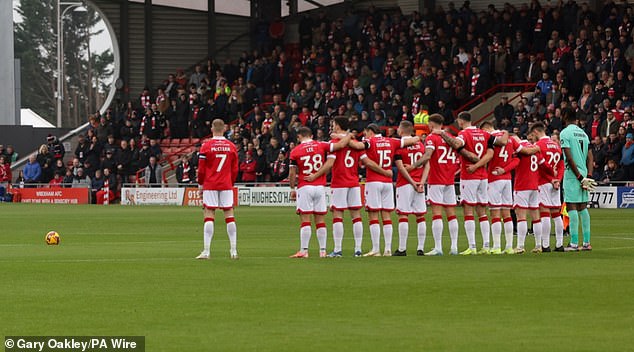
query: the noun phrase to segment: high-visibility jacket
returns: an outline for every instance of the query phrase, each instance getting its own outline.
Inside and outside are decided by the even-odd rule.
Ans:
[[[427,110],[421,109],[418,113],[414,115],[413,119],[414,123],[414,127],[416,131],[416,135],[427,135],[431,132],[430,131],[428,126],[429,114]]]

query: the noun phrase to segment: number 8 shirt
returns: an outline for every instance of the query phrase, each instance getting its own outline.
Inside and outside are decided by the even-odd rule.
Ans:
[[[518,155],[520,161],[515,173],[514,192],[514,204],[515,208],[528,209],[535,209],[539,208],[538,186],[539,182],[539,173],[540,165],[546,162],[540,153],[530,155]],[[527,141],[523,141],[519,144],[524,148],[529,148],[534,145]]]
[[[306,140],[301,143],[292,150],[290,156],[291,166],[297,167],[298,182],[297,199],[297,212],[301,214],[315,214],[322,215],[327,213],[327,207],[324,187],[327,181],[325,174],[312,181],[306,181],[304,177],[316,172],[323,166],[327,153],[333,152],[333,144],[325,142],[320,142],[312,140]]]

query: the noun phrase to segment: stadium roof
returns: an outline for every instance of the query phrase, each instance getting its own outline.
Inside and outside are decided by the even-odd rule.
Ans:
[[[27,108],[26,109],[22,108],[20,115],[20,125],[25,126],[32,126],[35,128],[55,128],[55,126],[40,116],[32,110]]]
[[[215,0],[215,9],[217,13],[222,13],[246,16],[250,16],[250,0]],[[151,0],[154,5],[166,6],[203,11],[207,11],[208,7],[207,4],[209,0]],[[303,0],[298,0],[298,10],[301,12],[317,8],[315,5]],[[327,6],[343,2],[343,0],[315,0],[314,2]],[[288,15],[288,11],[287,0],[277,0],[282,2],[282,16]],[[128,0],[131,2],[144,3],[146,0]]]

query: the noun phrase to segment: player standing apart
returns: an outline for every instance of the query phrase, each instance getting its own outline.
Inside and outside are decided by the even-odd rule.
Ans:
[[[595,189],[596,183],[591,177],[593,170],[593,154],[588,152],[589,146],[589,140],[587,134],[581,128],[576,125],[577,121],[574,111],[565,110],[564,121],[567,125],[562,131],[560,135],[562,149],[566,166],[563,179],[564,201],[566,202],[568,214],[570,221],[569,227],[571,236],[569,246],[565,248],[565,251],[578,251],[579,219],[581,217],[581,222],[583,237],[583,245],[582,250],[592,250],[590,243],[591,232],[590,229],[590,217],[587,207],[589,192]]]
[[[476,164],[461,155],[461,166],[460,187],[462,202],[464,209],[464,225],[469,245],[468,249],[459,254],[464,255],[489,254],[490,227],[486,211],[488,204],[488,186],[486,165],[492,159],[494,146],[507,144],[508,134],[504,133],[502,137],[496,138],[476,127],[471,124],[471,115],[465,111],[458,115],[457,121],[461,130],[456,138],[451,137],[448,133],[442,130],[436,130],[432,132],[438,134],[453,148],[459,152],[464,149],[476,155],[480,159]],[[479,253],[476,248],[474,208],[478,216],[483,242],[483,247]]]
[[[341,149],[347,145],[351,137],[347,135],[336,143],[319,142],[312,140],[312,131],[306,127],[301,127],[298,131],[298,137],[300,144],[291,151],[290,160],[289,179],[291,191],[291,199],[297,201],[296,208],[301,220],[300,237],[300,251],[289,257],[294,258],[308,258],[308,247],[312,233],[311,224],[311,215],[313,215],[316,228],[316,234],[320,249],[320,257],[326,257],[326,245],[327,233],[324,218],[327,211],[325,192],[326,178],[325,173],[313,180],[306,180],[304,176],[309,176],[320,169],[326,161],[326,155]],[[299,178],[297,191],[295,191],[296,180],[298,174],[303,176]]]
[[[379,214],[383,223],[383,231],[385,243],[384,256],[391,256],[391,249],[393,230],[391,218],[391,213],[394,209],[394,193],[392,179],[385,174],[379,173],[369,168],[366,174],[366,185],[365,189],[366,203],[366,209],[368,213],[370,232],[372,243],[372,248],[370,252],[363,255],[367,257],[376,256],[381,256],[380,249],[380,237]],[[386,138],[380,134],[380,128],[375,124],[370,124],[365,129],[365,140],[362,142],[352,142],[351,146],[356,149],[365,149],[369,159],[374,162],[385,171],[391,170],[397,149],[406,147],[416,143],[421,140],[417,138],[404,139]]]
[[[556,246],[555,251],[560,252],[564,252],[563,241],[563,235],[564,227],[561,212],[560,183],[564,173],[564,164],[560,145],[545,134],[545,126],[541,123],[536,123],[531,127],[530,132],[538,139],[536,145],[540,147],[540,153],[545,159],[549,166],[554,172],[556,181],[552,183],[544,172],[540,172],[539,190],[540,210],[542,229],[542,252],[550,252],[551,217],[555,224]]]
[[[211,242],[214,232],[215,209],[223,209],[227,232],[230,244],[230,258],[238,259],[236,244],[237,240],[237,230],[234,217],[234,205],[233,188],[238,172],[238,157],[235,145],[224,137],[225,125],[221,119],[215,119],[212,123],[212,129],[213,137],[202,145],[199,154],[198,179],[199,189],[202,189],[202,194],[204,210],[204,248],[202,252],[196,259],[209,259]]]
[[[398,228],[399,238],[399,243],[398,250],[394,252],[394,256],[406,256],[407,242],[409,227],[409,221],[408,216],[412,215],[416,216],[418,245],[417,248],[417,256],[424,256],[424,244],[426,236],[426,230],[425,215],[427,211],[424,189],[424,185],[429,171],[429,164],[424,168],[414,168],[409,171],[405,167],[414,164],[416,160],[422,158],[425,147],[418,137],[413,137],[414,127],[412,123],[408,121],[402,121],[399,126],[397,132],[402,139],[416,138],[417,143],[405,148],[397,149],[395,157],[395,164],[399,172],[396,184],[396,211],[399,216],[399,224]]]
[[[513,206],[512,171],[519,165],[519,159],[513,155],[521,149],[519,142],[514,138],[509,138],[508,143],[504,146],[498,146],[494,147],[493,157],[488,165],[488,193],[489,207],[491,215],[491,232],[493,243],[491,254],[514,254],[513,241],[513,222],[510,211]],[[494,130],[492,123],[487,121],[482,124],[480,128],[496,137],[502,137],[505,132]],[[501,246],[501,241],[502,223],[504,224],[505,242],[505,249],[502,253]]]

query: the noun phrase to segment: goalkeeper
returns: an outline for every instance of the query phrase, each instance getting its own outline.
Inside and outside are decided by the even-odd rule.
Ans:
[[[591,177],[593,170],[593,162],[592,153],[589,153],[589,139],[584,130],[577,126],[577,122],[574,110],[566,109],[563,113],[566,126],[562,131],[560,135],[561,145],[563,151],[565,163],[565,169],[563,181],[564,200],[567,204],[570,223],[570,235],[571,237],[569,246],[565,248],[565,252],[570,252],[579,251],[578,243],[579,229],[579,219],[581,219],[583,238],[583,245],[581,249],[587,251],[592,250],[590,243],[590,216],[587,207],[589,192],[594,190],[596,183]]]

